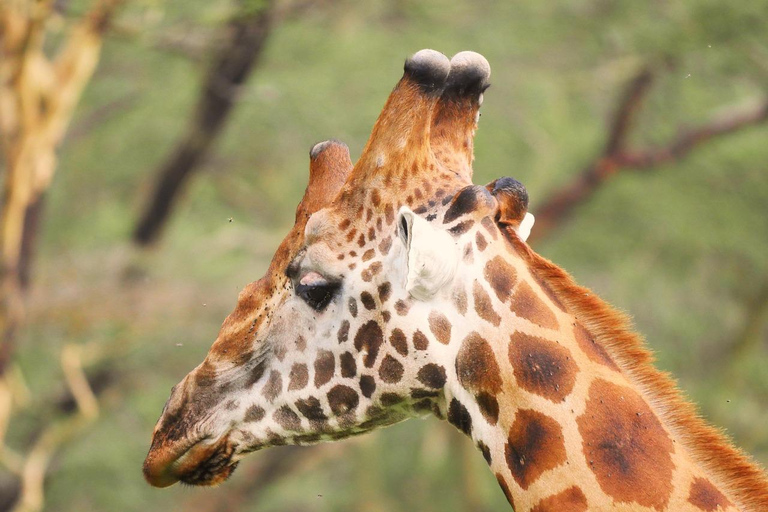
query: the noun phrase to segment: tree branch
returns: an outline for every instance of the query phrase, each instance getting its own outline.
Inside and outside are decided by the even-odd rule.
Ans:
[[[212,63],[193,117],[185,135],[160,169],[153,193],[133,234],[134,242],[145,247],[157,239],[180,192],[192,174],[202,163],[221,131],[239,97],[243,85],[247,80],[262,54],[273,24],[273,1],[269,1],[255,13],[237,14],[229,23],[230,38],[218,51]]]
[[[768,98],[756,107],[742,112],[731,112],[702,126],[682,132],[666,147],[656,148],[633,152],[629,151],[621,154],[617,160],[618,164],[623,167],[631,167],[639,170],[651,168],[681,159],[700,145],[712,139],[733,133],[750,126],[768,121]]]
[[[603,157],[615,155],[621,151],[626,146],[628,137],[635,121],[636,116],[652,84],[653,76],[649,68],[643,68],[630,82],[625,89],[622,99],[612,121],[607,143],[603,153]]]
[[[575,208],[587,201],[600,187],[603,183],[620,170],[630,170],[639,171],[652,170],[663,164],[681,160],[699,146],[713,139],[733,133],[768,120],[768,97],[755,108],[742,112],[731,109],[727,115],[716,118],[701,126],[686,130],[681,129],[676,137],[668,144],[662,147],[637,150],[627,149],[628,141],[638,111],[650,88],[653,76],[648,69],[643,69],[627,85],[611,122],[606,144],[599,156],[568,183],[555,191],[535,209],[536,225],[532,232],[529,243],[545,238],[554,228],[562,225]]]

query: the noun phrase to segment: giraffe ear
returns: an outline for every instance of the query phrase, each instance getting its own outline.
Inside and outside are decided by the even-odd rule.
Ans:
[[[530,234],[535,221],[535,217],[531,213],[527,212],[524,217],[517,229],[518,236],[523,242],[527,241]]]
[[[509,177],[502,177],[486,185],[486,189],[489,190],[497,202],[496,220],[501,224],[510,226],[515,230],[522,241],[526,241],[529,236],[535,220],[533,215],[527,212],[528,202],[528,195],[524,186],[518,181]]]
[[[406,267],[405,287],[407,292],[417,300],[429,300],[454,279],[458,261],[458,255],[456,245],[452,237],[444,230],[437,229],[424,219],[406,207],[402,207],[399,211],[397,224],[399,237],[405,248],[406,258]]]

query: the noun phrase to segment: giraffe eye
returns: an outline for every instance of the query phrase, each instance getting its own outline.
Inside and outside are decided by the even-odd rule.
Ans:
[[[297,295],[303,299],[310,307],[319,312],[324,310],[333,298],[339,288],[339,283],[330,283],[324,280],[319,282],[315,282],[308,284],[298,284],[295,289]]]

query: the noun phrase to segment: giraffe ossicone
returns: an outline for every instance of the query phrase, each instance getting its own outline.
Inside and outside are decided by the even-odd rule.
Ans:
[[[405,62],[404,75],[387,100],[358,162],[353,167],[345,144],[329,140],[311,148],[309,185],[297,209],[294,227],[280,245],[264,277],[244,288],[205,360],[174,387],[154,431],[143,474],[152,485],[163,487],[179,481],[200,486],[225,481],[245,454],[281,444],[309,444],[346,438],[417,416],[432,415],[449,422],[472,438],[515,510],[536,512],[600,510],[695,511],[768,511],[768,486],[764,472],[698,417],[667,377],[653,368],[648,352],[621,316],[555,266],[532,251],[525,241],[533,223],[524,186],[512,178],[501,178],[483,187],[472,184],[473,141],[482,96],[489,84],[490,66],[480,54],[464,51],[449,59],[438,52],[423,49]]]

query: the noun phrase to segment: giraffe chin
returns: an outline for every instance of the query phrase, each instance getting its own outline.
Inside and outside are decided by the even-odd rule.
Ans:
[[[182,476],[180,480],[183,484],[197,486],[215,486],[227,480],[234,472],[239,463],[235,462],[224,466],[225,467],[213,470],[208,467],[199,467],[191,474]]]
[[[213,443],[201,441],[194,444],[182,452],[167,450],[151,450],[144,463],[144,477],[153,486],[162,488],[170,486],[180,481],[185,484],[199,486],[214,486],[228,479],[234,471],[238,464],[233,458],[236,446],[228,442],[228,435],[217,442]]]

